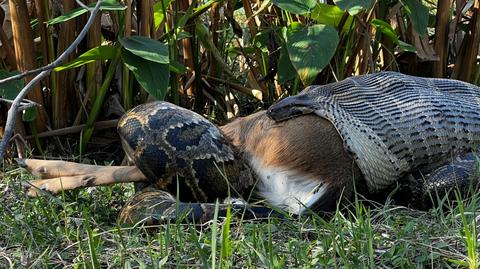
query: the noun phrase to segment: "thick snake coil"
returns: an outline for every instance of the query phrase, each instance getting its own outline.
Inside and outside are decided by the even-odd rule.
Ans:
[[[279,121],[306,114],[313,113],[332,122],[361,171],[370,193],[380,192],[399,183],[406,197],[414,206],[423,207],[430,203],[429,195],[436,192],[442,195],[455,186],[465,189],[474,181],[477,159],[474,153],[480,141],[480,89],[473,85],[455,80],[419,78],[392,72],[386,72],[350,78],[340,82],[322,86],[313,86],[306,89],[299,95],[287,98],[274,105],[267,112],[272,119]],[[127,113],[119,122],[118,130],[126,153],[150,181],[149,186],[132,197],[121,212],[119,222],[135,222],[142,219],[151,221],[174,218],[178,209],[188,211],[192,219],[203,220],[212,217],[214,205],[207,203],[229,195],[240,198],[253,183],[252,173],[216,127],[202,117],[190,111],[165,102],[154,102],[137,107]],[[235,204],[233,208],[256,215],[269,214],[265,208],[251,208],[243,204]],[[181,201],[193,201],[201,203],[176,203],[171,193],[176,194],[178,186]]]
[[[476,150],[480,142],[480,88],[474,85],[456,80],[424,78],[416,77],[393,72],[382,72],[374,74],[347,78],[339,82],[321,86],[310,86],[298,95],[286,98],[272,106],[267,113],[274,120],[279,121],[305,114],[313,113],[332,122],[345,142],[345,147],[351,154],[364,175],[369,191],[374,193],[393,185],[401,179],[417,171],[424,176],[433,173],[434,177],[429,176],[428,181],[433,184],[444,182],[452,182],[447,178],[455,172],[466,171],[458,162],[449,163],[457,156]],[[462,157],[463,162],[468,164],[469,169],[473,171],[474,158],[470,155]],[[447,163],[446,167],[434,170]],[[428,188],[428,183],[423,187]]]
[[[182,212],[189,211],[190,218],[202,222],[212,216],[215,205],[207,202],[214,202],[218,198],[224,198],[230,195],[234,197],[241,197],[245,191],[253,182],[249,168],[244,165],[243,161],[237,158],[234,151],[217,127],[201,116],[191,111],[166,102],[153,102],[138,106],[126,113],[119,121],[118,130],[125,151],[127,155],[150,181],[148,185],[129,200],[120,214],[119,222],[135,222],[143,220],[148,224],[163,219],[173,219],[178,209]],[[260,217],[266,211],[259,207],[250,207],[238,203],[232,205],[232,209]],[[179,201],[186,202],[193,201],[198,203],[181,203],[177,206],[174,198],[170,193],[176,194],[178,186]],[[221,206],[220,211],[225,210],[225,205]]]

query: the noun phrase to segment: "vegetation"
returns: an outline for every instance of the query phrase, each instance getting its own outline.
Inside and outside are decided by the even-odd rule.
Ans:
[[[416,75],[453,78],[480,84],[480,71],[477,59],[480,37],[479,1],[363,0],[329,0],[324,3],[317,0],[122,0],[104,0],[101,13],[86,38],[65,64],[59,67],[29,94],[28,98],[41,106],[25,109],[22,114],[23,123],[15,126],[15,146],[9,149],[8,156],[60,157],[64,159],[122,162],[117,136],[111,130],[119,116],[135,105],[154,99],[164,99],[207,116],[214,122],[221,124],[237,116],[262,108],[287,95],[296,94],[308,85],[329,83],[350,76],[385,70],[393,70]],[[131,187],[119,186],[66,193],[60,197],[43,197],[37,200],[27,199],[22,194],[21,182],[28,177],[10,166],[8,157],[0,184],[0,265],[40,267],[162,267],[212,267],[318,267],[478,267],[476,225],[477,197],[464,204],[420,212],[393,206],[365,207],[360,203],[338,212],[330,219],[313,216],[307,219],[278,220],[270,219],[262,223],[239,222],[234,219],[203,227],[175,224],[158,227],[157,233],[146,233],[140,228],[127,229],[116,226],[114,219],[125,198],[133,192]],[[0,78],[46,65],[54,60],[70,45],[85,23],[89,12],[74,1],[10,0],[0,7],[0,21],[5,22],[0,31]],[[0,85],[0,95],[5,100],[13,100],[31,76],[24,80]],[[6,106],[0,108],[0,125],[5,125]],[[92,7],[96,0],[85,0]]]
[[[280,0],[255,1],[221,0],[200,1],[196,0],[128,1],[107,0],[102,3],[101,14],[90,30],[86,39],[63,66],[57,67],[53,73],[27,96],[42,107],[25,109],[23,116],[25,127],[17,125],[16,134],[28,139],[35,155],[82,155],[99,146],[92,137],[95,124],[107,128],[115,125],[114,119],[137,104],[153,99],[164,99],[208,116],[219,123],[269,105],[282,96],[296,93],[311,84],[324,84],[350,76],[383,70],[394,70],[417,75],[454,78],[478,84],[480,75],[477,63],[480,31],[477,1],[440,1],[436,3],[417,0],[348,1],[338,0],[325,3],[315,0],[302,1]],[[15,5],[5,5],[13,27],[7,23],[0,33],[3,40],[0,77],[6,77],[17,71],[31,70],[51,62],[71,44],[76,34],[82,29],[88,12],[71,1],[36,1],[12,0]],[[22,87],[23,83],[9,83],[0,86],[2,98],[13,99]],[[24,153],[21,143],[17,143],[17,151]],[[111,136],[107,141],[115,141]]]
[[[369,206],[360,201],[337,212],[329,219],[316,215],[299,219],[269,219],[254,222],[240,221],[238,217],[215,221],[202,225],[172,223],[148,228],[136,227],[132,228],[120,227],[115,224],[116,215],[126,198],[133,193],[133,188],[125,186],[103,187],[66,193],[58,197],[43,196],[38,199],[30,199],[22,195],[21,181],[30,177],[17,169],[8,171],[0,184],[0,268],[189,268],[193,267],[208,268],[344,268],[478,268],[477,224],[480,207],[480,197],[476,193],[472,199],[454,206],[446,202],[445,206],[427,211],[417,211],[389,204]]]

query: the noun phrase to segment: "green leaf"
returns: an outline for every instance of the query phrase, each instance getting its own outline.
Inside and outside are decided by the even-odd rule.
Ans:
[[[129,36],[131,37],[121,38],[120,42],[124,48],[137,56],[150,61],[162,64],[169,64],[169,54],[168,47],[162,42],[145,37],[141,36]]]
[[[183,15],[179,18],[175,26],[179,32],[187,23],[194,10],[194,5],[190,5]]]
[[[421,0],[403,0],[401,1],[404,6],[405,10],[409,17],[412,22],[414,28],[417,32],[419,35],[423,36],[425,33],[427,29],[429,16],[429,11],[427,7],[421,3]]]
[[[91,49],[69,63],[60,66],[53,69],[57,72],[74,68],[96,61],[102,60],[103,61],[111,59],[115,56],[116,49],[115,46],[109,45],[104,46],[99,46]]]
[[[277,6],[282,9],[291,13],[298,14],[305,14],[309,13],[315,8],[317,1],[315,0],[275,0],[271,1]]]
[[[256,50],[254,47],[250,47],[248,46],[240,48],[241,47],[236,47],[232,46],[227,48],[226,51],[229,57],[233,57],[231,58],[241,55],[249,54],[253,54],[257,51]]]
[[[88,12],[89,11],[83,8],[78,8],[70,11],[62,15],[52,19],[47,22],[48,27],[49,26],[55,24],[61,23],[77,17],[82,15]],[[115,11],[124,10],[127,8],[116,1],[112,0],[105,0],[101,3],[100,10]],[[93,3],[89,5],[88,6],[92,8],[95,7],[96,3]]]
[[[325,25],[312,25],[314,26],[302,27],[299,29],[293,29],[289,28],[286,33],[287,39],[286,41],[289,57],[298,74],[305,85],[310,85],[320,71],[329,63],[335,52],[339,39],[337,32],[333,27]]]
[[[187,70],[187,69],[184,65],[179,63],[175,61],[171,61],[169,66],[169,70],[175,73],[180,74],[184,74]]]
[[[401,40],[399,40],[398,43],[398,45],[402,50],[411,52],[415,52],[417,51],[416,48],[412,45]]]
[[[390,24],[382,20],[378,19],[375,19],[371,21],[371,25],[375,26],[375,27],[388,37],[392,42],[399,46],[402,50],[411,52],[415,52],[416,50],[414,46],[403,41],[399,40],[397,34]]]
[[[127,68],[131,70],[139,83],[147,92],[158,100],[163,100],[167,92],[169,81],[169,74],[170,76],[169,66],[171,65],[147,60],[144,58],[136,55],[125,49],[122,49],[122,59],[127,67]]]
[[[37,108],[35,107],[31,107],[22,111],[22,120],[26,122],[30,122],[34,121],[37,116]]]
[[[335,4],[340,7],[340,8],[349,12],[352,16],[357,14],[363,10],[367,10],[371,9],[373,5],[373,1],[371,0],[334,0]]]
[[[278,81],[280,84],[284,84],[288,81],[294,79],[296,76],[296,71],[290,60],[287,48],[284,45],[280,50],[280,54],[278,62]]]
[[[15,99],[20,92],[24,86],[24,80],[15,80],[4,84],[0,85],[0,96],[3,98],[11,100]],[[10,72],[8,72],[4,70],[0,70],[0,79],[8,78],[8,77],[19,74],[21,72],[16,71]]]
[[[193,35],[188,32],[184,31],[183,31],[181,32],[178,34],[177,33],[176,39],[177,41],[187,38],[191,38],[192,36]]]
[[[311,18],[320,24],[323,24],[336,27],[337,28],[342,19],[342,18],[345,13],[345,11],[341,9],[337,6],[324,4],[319,2],[315,7],[310,15]],[[353,22],[353,18],[350,14],[343,26],[343,30],[347,30],[351,28]]]
[[[371,25],[375,26],[375,27],[392,40],[392,42],[397,43],[398,43],[398,38],[397,34],[390,24],[382,20],[378,19],[375,19],[371,21]]]
[[[163,8],[164,6],[167,10],[173,0],[163,0],[154,4],[153,6],[154,24],[155,30],[159,30],[158,29],[160,25],[163,22],[164,18],[164,14],[167,12],[163,10]]]
[[[0,85],[0,97],[10,100],[14,100],[20,92],[24,86],[24,80],[16,80]],[[22,117],[23,121],[30,122],[36,119],[37,113],[37,107],[31,107],[22,111]],[[0,70],[0,79],[8,78],[9,77],[21,73],[17,71],[9,72],[4,70]]]

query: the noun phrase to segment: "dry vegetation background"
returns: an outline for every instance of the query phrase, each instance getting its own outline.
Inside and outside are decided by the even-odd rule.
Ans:
[[[110,0],[102,2],[101,12],[87,36],[63,66],[57,68],[27,96],[40,106],[21,111],[23,121],[16,124],[13,146],[7,156],[31,154],[35,156],[60,156],[71,158],[84,157],[93,152],[110,152],[102,157],[118,160],[118,152],[110,147],[118,144],[112,128],[116,119],[133,106],[154,99],[164,99],[208,116],[217,123],[221,124],[234,117],[267,107],[278,98],[297,93],[309,84],[324,84],[350,76],[385,70],[393,70],[415,75],[454,78],[478,84],[480,76],[477,57],[480,39],[479,1],[362,0],[352,1],[341,0],[321,2],[314,0],[214,0],[208,1],[186,0],[165,0],[119,1]],[[10,0],[1,2],[0,21],[3,25],[0,34],[0,77],[7,77],[18,72],[35,69],[51,62],[70,45],[84,25],[89,13],[72,0]],[[0,126],[4,126],[9,103],[30,78],[0,85],[0,94],[3,99],[0,108]],[[95,1],[89,0],[84,3],[93,6]]]

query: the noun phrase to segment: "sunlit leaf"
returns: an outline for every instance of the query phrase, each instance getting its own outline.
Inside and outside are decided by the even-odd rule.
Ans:
[[[414,46],[403,41],[399,40],[397,33],[395,31],[390,24],[382,20],[378,19],[371,20],[371,24],[377,28],[379,30],[386,36],[394,43],[399,46],[402,50],[406,51],[415,52],[416,50]]]
[[[147,59],[138,56],[125,49],[122,49],[122,59],[127,67],[129,69],[130,69],[141,86],[151,95],[158,100],[163,100],[167,92],[169,82],[169,78],[170,70],[169,72],[170,65],[147,60]]]
[[[371,24],[374,26],[384,34],[391,39],[394,43],[398,43],[398,38],[397,34],[390,24],[382,20],[378,19],[375,19],[371,21]]]
[[[162,42],[145,37],[141,36],[129,36],[131,37],[121,38],[120,42],[124,48],[137,56],[153,62],[164,64],[169,64],[169,54],[168,47],[164,44]]]
[[[344,10],[348,11],[350,15],[355,15],[362,11],[363,10],[367,10],[371,9],[373,4],[373,0],[334,0],[335,4],[339,6],[342,10]]]
[[[317,2],[316,0],[275,0],[271,1],[277,6],[282,9],[291,13],[298,14],[305,14],[309,13],[314,9]]]
[[[304,84],[308,85],[312,83],[318,73],[329,63],[335,52],[339,39],[337,32],[333,27],[325,25],[314,25],[312,26],[307,26],[295,29],[287,29],[286,35],[287,37],[286,43],[290,59],[297,72]]]
[[[310,14],[311,18],[320,24],[323,24],[331,26],[338,27],[345,13],[345,11],[341,9],[337,6],[324,4],[322,3],[318,3]],[[351,28],[353,22],[353,18],[350,14],[343,25],[343,30],[347,30]]]
[[[51,25],[61,23],[72,19],[82,15],[88,12],[89,11],[84,8],[78,8],[70,11],[60,16],[56,17],[52,19],[47,22],[47,25]],[[117,10],[124,10],[127,8],[121,4],[117,1],[111,0],[105,1],[105,0],[101,3],[100,10],[114,11]],[[96,3],[93,3],[89,5],[88,6],[92,8],[95,7]]]
[[[153,6],[154,24],[155,30],[158,30],[159,26],[160,26],[164,19],[164,15],[166,12],[163,8],[169,9],[168,8],[173,0],[163,0],[154,4]]]
[[[78,67],[92,62],[101,60],[103,61],[111,59],[114,57],[116,50],[115,46],[107,45],[105,46],[101,46],[93,48],[79,56],[79,57],[68,63],[55,68],[54,71],[61,71],[70,69]]]

